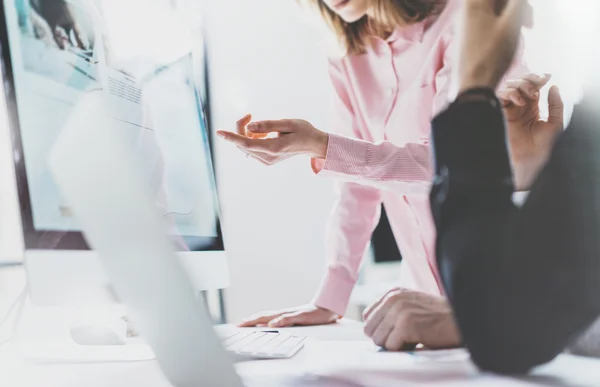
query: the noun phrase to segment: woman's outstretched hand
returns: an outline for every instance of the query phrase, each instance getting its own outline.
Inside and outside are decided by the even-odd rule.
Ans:
[[[289,119],[251,122],[252,116],[248,114],[236,122],[236,132],[219,130],[216,134],[237,146],[242,151],[266,165],[273,165],[296,155],[304,155],[316,158],[325,158],[328,144],[328,134],[317,129],[307,121],[295,119]]]

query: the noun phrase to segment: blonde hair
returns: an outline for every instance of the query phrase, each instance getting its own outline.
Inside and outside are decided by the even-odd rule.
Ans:
[[[371,37],[377,37],[384,38],[394,31],[396,27],[420,22],[442,10],[447,0],[372,0],[372,17],[365,16],[353,23],[348,23],[333,11],[321,0],[298,0],[302,3],[315,7],[319,12],[335,35],[342,51],[347,55],[351,55],[364,53],[371,43]]]

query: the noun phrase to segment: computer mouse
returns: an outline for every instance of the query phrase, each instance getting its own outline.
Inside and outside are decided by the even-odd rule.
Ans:
[[[125,341],[113,330],[110,327],[101,325],[84,325],[82,326],[75,327],[70,330],[70,334],[75,343],[84,346],[101,346],[120,345],[124,345]]]

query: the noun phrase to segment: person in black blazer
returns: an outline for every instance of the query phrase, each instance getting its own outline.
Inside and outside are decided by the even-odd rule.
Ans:
[[[526,0],[466,0],[462,50],[460,54],[460,92],[456,100],[432,121],[432,138],[435,161],[435,176],[430,198],[432,211],[437,229],[437,260],[443,283],[455,315],[463,342],[468,349],[475,364],[483,370],[506,374],[523,373],[554,358],[582,334],[600,315],[600,103],[588,93],[581,104],[576,107],[569,128],[562,132],[562,102],[557,88],[551,88],[549,97],[550,115],[549,120],[540,120],[534,94],[525,106],[519,106],[518,98],[498,99],[494,91],[512,60],[521,28],[528,19],[529,7]],[[523,135],[530,139],[530,153],[524,151],[522,157],[530,157],[531,186],[529,195],[521,208],[513,204],[514,178],[509,155],[522,150],[507,148],[508,136]],[[527,99],[527,89],[535,85],[535,79],[515,86],[511,92]]]

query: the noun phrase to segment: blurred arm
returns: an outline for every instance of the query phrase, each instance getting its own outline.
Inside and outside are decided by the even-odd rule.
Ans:
[[[438,233],[437,256],[442,279],[456,316],[464,342],[471,353],[473,361],[484,370],[505,373],[520,373],[552,359],[589,326],[600,313],[600,246],[596,242],[600,227],[600,216],[597,212],[589,213],[596,207],[600,193],[600,137],[584,122],[575,122],[558,141],[548,164],[537,179],[525,204],[520,210],[511,201],[513,187],[502,112],[498,101],[491,98],[475,100],[460,98],[432,122],[436,172],[431,195],[431,205]]]

